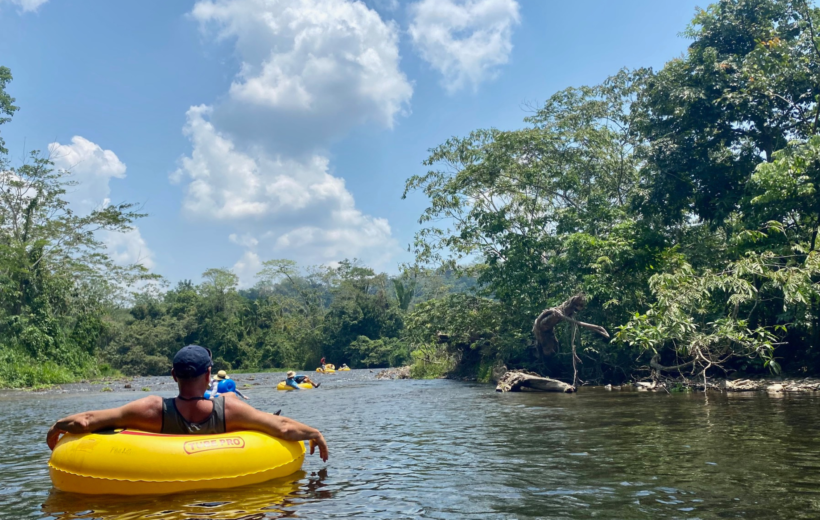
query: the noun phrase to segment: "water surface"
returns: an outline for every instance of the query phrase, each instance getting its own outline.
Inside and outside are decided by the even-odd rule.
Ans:
[[[661,394],[584,389],[578,394],[495,394],[492,386],[452,381],[377,381],[367,370],[319,376],[324,385],[317,391],[278,392],[273,388],[283,374],[236,375],[239,386],[250,384],[251,404],[268,411],[277,411],[321,429],[330,443],[330,462],[308,456],[301,472],[285,479],[243,488],[143,498],[77,496],[53,490],[48,476],[45,432],[55,419],[78,411],[116,406],[143,395],[143,386],[162,396],[174,396],[171,378],[143,378],[130,383],[137,391],[123,389],[123,383],[110,384],[114,392],[101,392],[102,385],[68,385],[62,393],[9,392],[0,394],[0,405],[5,417],[0,426],[4,448],[0,464],[0,517],[39,519],[261,519],[265,518],[482,519],[631,519],[820,518],[820,396],[805,394],[775,398],[762,394],[710,395],[707,402],[702,394]]]

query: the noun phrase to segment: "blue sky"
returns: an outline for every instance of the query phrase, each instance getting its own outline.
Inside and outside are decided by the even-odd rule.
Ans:
[[[400,200],[406,178],[425,171],[421,163],[429,148],[478,128],[521,128],[525,103],[540,103],[559,89],[599,82],[623,67],[659,66],[684,52],[688,42],[680,36],[698,4],[689,0],[418,0],[408,1],[288,0],[132,1],[0,0],[0,64],[10,68],[15,79],[8,89],[22,109],[1,130],[15,162],[24,150],[39,149],[51,154],[59,167],[69,168],[82,185],[70,194],[72,204],[88,209],[110,200],[139,202],[149,214],[130,235],[103,237],[121,262],[141,261],[173,282],[187,277],[196,280],[207,267],[233,268],[247,286],[263,260],[287,257],[309,265],[356,257],[391,273],[410,258],[407,251],[426,201],[419,194]]]

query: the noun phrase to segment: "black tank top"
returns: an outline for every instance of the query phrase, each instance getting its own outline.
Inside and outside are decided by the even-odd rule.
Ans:
[[[192,423],[187,421],[178,410],[175,404],[175,398],[163,398],[163,415],[161,433],[170,434],[197,434],[201,435],[226,433],[224,406],[224,396],[218,396],[213,402],[213,409],[210,415],[205,421],[198,423]]]

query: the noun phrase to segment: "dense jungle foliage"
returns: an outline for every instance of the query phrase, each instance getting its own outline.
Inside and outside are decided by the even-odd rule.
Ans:
[[[450,273],[420,273],[392,278],[346,259],[333,267],[316,267],[301,271],[292,260],[272,260],[265,263],[258,276],[259,282],[249,290],[239,290],[237,276],[227,269],[209,269],[202,275],[203,281],[199,286],[185,280],[169,291],[139,294],[132,306],[112,312],[104,343],[99,352],[100,359],[128,375],[169,374],[170,360],[178,349],[187,344],[199,344],[212,349],[216,368],[249,371],[289,368],[314,370],[323,356],[336,365],[345,363],[354,368],[400,366],[411,362],[410,346],[403,338],[408,307],[413,303],[467,289],[474,280],[463,278],[455,280]]]
[[[580,382],[603,383],[658,375],[695,377],[740,373],[820,374],[820,260],[817,241],[820,215],[820,10],[807,0],[723,0],[697,12],[684,34],[692,41],[687,52],[658,69],[621,70],[599,85],[570,88],[554,94],[515,131],[479,130],[436,146],[425,163],[431,171],[408,180],[405,193],[420,192],[430,201],[412,248],[418,262],[395,277],[378,273],[355,261],[306,269],[286,260],[266,261],[254,288],[239,290],[237,277],[227,269],[208,269],[198,285],[186,280],[168,291],[141,266],[115,266],[98,239],[100,230],[125,231],[141,216],[132,205],[109,206],[85,215],[76,215],[62,198],[69,178],[37,154],[17,168],[4,158],[0,171],[0,385],[19,386],[59,382],[115,369],[127,374],[168,374],[171,356],[182,344],[197,343],[212,348],[219,368],[250,370],[289,367],[312,369],[320,358],[361,368],[411,363],[416,377],[433,377],[448,373],[489,379],[495,366],[522,367],[560,378],[573,378],[572,341],[577,351]],[[607,328],[611,341],[567,324],[558,327],[559,351],[546,356],[535,347],[531,324],[540,311],[583,292],[590,303],[578,318]],[[0,67],[0,125],[18,109],[5,90],[11,71]],[[9,154],[0,139],[0,156]]]
[[[411,319],[453,328],[449,342],[432,350],[427,356],[484,374],[493,362],[535,368],[552,375],[572,378],[571,327],[558,330],[562,347],[557,355],[539,359],[529,331],[538,312],[583,291],[591,302],[581,316],[616,333],[613,342],[579,330],[580,379],[589,382],[615,381],[649,374],[699,376],[727,371],[817,373],[820,368],[820,305],[817,236],[820,219],[820,10],[805,0],[723,0],[697,12],[685,33],[692,41],[686,54],[667,63],[662,70],[623,70],[596,86],[566,89],[553,95],[517,131],[479,130],[436,147],[426,162],[432,170],[407,182],[407,192],[422,191],[430,201],[414,244],[420,262],[447,264],[476,276],[482,289],[475,298],[459,296],[426,304]],[[466,258],[480,260],[470,268],[457,267]]]

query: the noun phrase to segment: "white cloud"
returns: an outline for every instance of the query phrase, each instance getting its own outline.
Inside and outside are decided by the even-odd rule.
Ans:
[[[262,261],[258,255],[252,251],[245,251],[241,258],[236,262],[232,268],[232,271],[239,277],[239,286],[245,288],[253,285],[256,275],[262,268]]]
[[[519,6],[516,0],[422,0],[410,6],[412,21],[409,28],[409,33],[415,46],[424,60],[443,75],[443,85],[451,94],[471,84],[475,89],[482,82],[496,76],[498,66],[507,63],[512,47],[511,39],[513,26],[519,23]]]
[[[97,144],[80,136],[74,136],[69,144],[52,143],[48,145],[49,156],[56,168],[70,172],[72,181],[77,185],[68,187],[65,197],[74,211],[82,215],[110,204],[110,188],[109,181],[113,178],[120,179],[125,178],[126,166],[113,151],[104,149]],[[114,261],[122,265],[140,263],[150,270],[154,265],[153,253],[149,248],[137,227],[125,233],[106,231],[99,232],[99,239],[107,246],[108,252]]]
[[[198,2],[191,13],[206,31],[214,28],[219,39],[233,39],[243,65],[223,103],[215,107],[214,120],[219,128],[246,142],[262,143],[265,147],[300,151],[326,145],[328,140],[342,136],[353,126],[371,122],[388,128],[392,127],[396,116],[406,111],[413,89],[399,66],[398,29],[394,23],[383,21],[377,12],[362,3],[343,0],[216,0]]]
[[[246,250],[233,269],[245,282],[256,273],[263,259],[286,257],[309,263],[329,263],[348,257],[383,262],[398,249],[386,220],[361,213],[343,179],[332,175],[326,149],[356,125],[371,124],[390,129],[399,115],[407,112],[413,88],[399,67],[398,28],[361,2],[342,0],[206,0],[196,3],[191,14],[207,35],[233,42],[242,66],[225,97],[216,104],[190,107],[184,131],[192,143],[191,154],[182,158],[170,181],[183,185],[182,211],[193,220],[229,222],[236,228],[228,239]]]
[[[5,3],[17,6],[21,12],[36,12],[41,5],[45,4],[49,0],[0,0],[0,4]]]
[[[103,233],[102,240],[108,249],[108,253],[115,262],[121,265],[127,265],[140,264],[148,269],[152,269],[155,265],[154,254],[150,249],[141,234],[137,227],[123,233],[107,231]]]
[[[78,184],[67,188],[66,198],[78,211],[89,212],[98,207],[106,205],[109,201],[110,189],[109,182],[111,178],[125,178],[126,165],[122,162],[113,151],[103,149],[98,145],[80,136],[74,136],[71,140],[71,144],[65,145],[55,142],[48,145],[49,156],[58,169],[66,170],[71,173],[71,180]]]
[[[184,188],[183,210],[189,217],[203,221],[234,221],[242,232],[229,234],[230,241],[249,249],[256,248],[268,258],[287,256],[310,262],[326,263],[347,257],[380,258],[387,252],[392,254],[396,247],[387,220],[363,214],[356,208],[354,198],[346,188],[343,180],[328,173],[328,159],[316,153],[299,160],[278,155],[272,157],[258,147],[248,151],[239,151],[231,140],[218,132],[206,118],[210,110],[202,106],[189,109],[185,132],[193,143],[192,156],[182,158],[180,168],[171,175],[174,182],[187,182]]]
[[[229,240],[234,243],[241,246],[245,247],[250,248],[254,247],[258,245],[258,240],[252,236],[248,234],[238,235],[235,233],[229,234]]]

